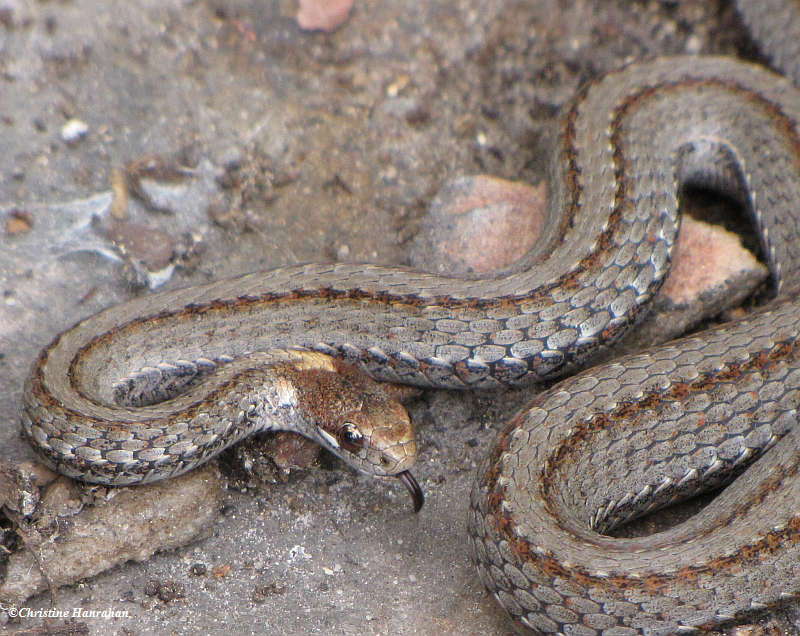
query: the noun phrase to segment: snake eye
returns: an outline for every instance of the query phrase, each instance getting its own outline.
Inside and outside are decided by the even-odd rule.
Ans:
[[[356,425],[347,421],[339,430],[338,434],[338,438],[341,448],[354,453],[363,447],[363,443],[364,437]]]

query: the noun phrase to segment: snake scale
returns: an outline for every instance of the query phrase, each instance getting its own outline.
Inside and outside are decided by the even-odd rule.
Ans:
[[[422,494],[408,470],[416,456],[413,432],[404,411],[388,398],[376,396],[361,371],[378,380],[447,388],[490,388],[563,376],[611,345],[637,320],[666,276],[678,227],[677,196],[685,185],[709,186],[739,200],[757,225],[778,298],[747,319],[577,374],[540,395],[502,431],[473,488],[468,526],[481,580],[518,623],[540,631],[570,634],[666,634],[708,628],[800,593],[800,433],[795,425],[800,394],[800,300],[800,93],[786,80],[754,65],[718,57],[666,58],[628,67],[584,88],[566,114],[554,160],[550,192],[551,237],[517,272],[472,281],[372,265],[301,265],[139,298],[91,317],[59,336],[37,359],[24,390],[23,429],[47,463],[73,477],[102,483],[125,484],[164,478],[189,469],[252,431],[286,427],[315,438],[361,471],[402,477],[420,507]],[[616,525],[658,507],[737,478],[693,519],[649,537],[622,539],[604,535]],[[776,25],[798,24],[792,1],[741,2],[739,7],[757,37],[769,38]],[[797,36],[776,44],[775,60],[793,62]]]

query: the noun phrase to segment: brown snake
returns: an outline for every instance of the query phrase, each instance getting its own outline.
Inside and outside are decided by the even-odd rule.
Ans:
[[[800,287],[800,94],[785,80],[753,65],[712,57],[663,59],[612,74],[582,91],[565,117],[550,188],[551,232],[517,272],[476,280],[453,279],[404,269],[336,264],[296,266],[140,298],[93,316],[60,335],[37,359],[24,391],[23,429],[47,462],[67,474],[89,481],[123,484],[163,478],[186,471],[252,431],[286,427],[315,438],[357,468],[379,475],[401,475],[421,506],[421,493],[407,470],[416,457],[413,433],[404,412],[360,375],[356,365],[376,379],[427,386],[492,388],[564,375],[616,341],[639,316],[666,276],[678,224],[677,195],[686,184],[708,186],[739,199],[756,221],[779,300],[747,320],[581,373],[541,395],[507,427],[481,471],[472,496],[469,527],[482,581],[516,620],[541,631],[583,634],[672,633],[720,623],[800,593],[800,433],[794,427],[800,395],[800,303],[792,296]],[[651,509],[720,485],[754,462],[743,474],[696,517],[669,530],[642,539],[615,539],[600,533]]]

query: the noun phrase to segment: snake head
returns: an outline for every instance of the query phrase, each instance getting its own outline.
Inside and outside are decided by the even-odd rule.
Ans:
[[[295,365],[291,372],[297,392],[298,406],[313,431],[315,439],[355,469],[379,477],[395,477],[401,480],[412,495],[416,512],[421,508],[424,498],[421,489],[409,471],[417,456],[415,433],[406,409],[397,401],[388,397],[380,384],[371,379],[358,368],[320,354],[305,354],[301,365]]]
[[[406,410],[401,404],[390,400],[368,399],[361,404],[360,408],[344,413],[335,420],[317,424],[317,430],[322,443],[349,464],[362,471],[381,477],[398,477],[411,493],[416,513],[420,510],[424,501],[424,495],[409,469],[416,461],[417,453],[415,434]]]
[[[344,413],[333,420],[325,423],[318,423],[319,430],[329,443],[341,454],[349,454],[349,463],[356,465],[366,472],[381,476],[394,475],[410,468],[416,462],[417,452],[414,431],[405,408],[397,402],[367,398],[355,409]]]

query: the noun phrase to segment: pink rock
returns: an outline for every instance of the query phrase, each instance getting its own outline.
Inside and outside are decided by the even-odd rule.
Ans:
[[[353,0],[300,0],[297,15],[297,22],[302,30],[319,30],[327,32],[331,32],[340,26],[346,20],[353,5]]]
[[[698,298],[700,294],[716,286],[722,286],[742,273],[760,267],[755,256],[743,247],[737,235],[720,227],[696,220],[684,214],[673,257],[672,269],[661,290],[662,294],[670,298],[676,305],[687,304]]]
[[[450,274],[486,273],[509,265],[526,254],[540,235],[545,213],[546,189],[542,183],[539,187],[485,175],[459,178],[443,187],[431,205],[429,213],[413,247],[410,257],[412,266],[428,271]]]

